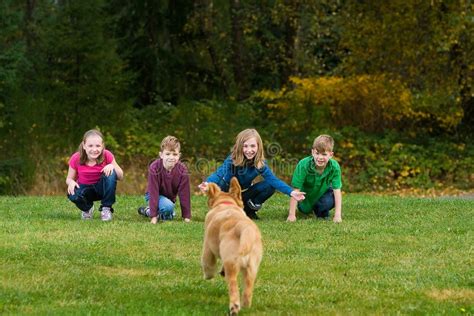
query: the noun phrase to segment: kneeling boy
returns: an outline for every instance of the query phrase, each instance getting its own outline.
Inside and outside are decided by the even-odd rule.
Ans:
[[[296,207],[301,212],[305,214],[309,214],[313,212],[317,218],[328,219],[330,210],[334,207],[335,211],[333,221],[337,223],[342,221],[342,198],[341,189],[342,185],[341,176],[341,170],[337,161],[333,159],[333,153],[334,141],[332,137],[328,135],[320,135],[314,140],[312,150],[312,155],[300,160],[293,174],[292,185],[296,190],[306,192],[306,198],[298,204],[298,202],[292,198],[290,200],[288,221],[292,222],[296,220]]]
[[[151,223],[156,224],[158,219],[165,220],[169,220],[173,219],[175,214],[174,209],[177,195],[180,201],[182,218],[189,223],[191,216],[190,187],[189,174],[185,165],[179,161],[180,157],[180,142],[175,136],[167,136],[162,140],[159,155],[160,158],[152,162],[149,167],[147,191],[144,199],[148,202],[148,206],[138,208],[138,213],[151,218]]]

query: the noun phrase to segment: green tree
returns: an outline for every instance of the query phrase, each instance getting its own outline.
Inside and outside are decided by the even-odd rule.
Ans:
[[[27,43],[23,35],[24,16],[23,13],[23,2],[16,0],[5,0],[0,3],[0,194],[5,193],[10,193],[18,191],[21,180],[26,181],[27,178],[31,178],[29,170],[30,164],[27,158],[26,139],[18,136],[23,134],[15,123],[15,118],[17,118],[17,109],[20,104],[19,100],[24,93],[22,85],[23,79],[28,72],[31,65],[27,57]]]
[[[104,9],[104,2],[95,0],[73,1],[66,0],[54,3],[44,1],[39,5],[35,14],[36,40],[34,44],[35,56],[35,74],[34,84],[37,88],[33,104],[43,121],[38,121],[39,129],[52,137],[57,137],[50,130],[60,131],[68,143],[77,142],[84,131],[96,126],[102,126],[108,130],[116,131],[125,124],[128,99],[125,89],[128,77],[124,70],[124,63],[116,53],[116,42],[107,31],[109,19]]]
[[[188,91],[186,72],[193,72],[192,68],[187,67],[188,60],[182,49],[183,41],[185,41],[183,29],[189,15],[193,9],[192,1],[176,0],[148,0],[140,1],[112,0],[108,5],[108,11],[114,18],[113,28],[114,36],[118,41],[117,53],[127,62],[127,70],[134,75],[129,88],[133,91],[134,103],[136,107],[141,108],[150,104],[155,104],[163,101],[176,103],[179,96]]]
[[[2,149],[8,139],[7,135],[12,132],[11,115],[12,117],[11,103],[15,96],[20,91],[21,81],[25,71],[28,67],[28,62],[26,58],[26,44],[24,38],[21,37],[22,15],[21,7],[16,0],[7,0],[0,3],[0,129],[2,137],[2,143],[0,143],[0,152],[4,152]]]
[[[472,69],[473,65],[472,42],[472,6],[464,1],[425,1],[419,0],[409,2],[398,0],[386,2],[348,2],[341,17],[340,23],[344,30],[341,40],[341,48],[349,52],[338,70],[340,74],[346,75],[369,74],[373,75],[384,74],[403,82],[409,87],[413,95],[413,110],[425,113],[425,119],[417,122],[436,135],[451,130],[438,117],[451,117],[459,123],[463,110],[466,118],[472,117],[469,104],[472,102],[469,95],[472,90]]]

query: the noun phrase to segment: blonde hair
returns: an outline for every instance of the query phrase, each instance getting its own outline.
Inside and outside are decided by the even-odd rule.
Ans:
[[[180,143],[178,139],[178,138],[175,137],[170,135],[164,138],[161,143],[160,148],[161,151],[165,150],[176,151],[180,152]]]
[[[88,138],[92,136],[99,136],[102,140],[103,145],[103,149],[102,151],[96,160],[97,160],[97,164],[99,164],[103,162],[104,158],[105,144],[103,135],[100,131],[95,129],[91,129],[84,133],[82,141],[79,145],[78,150],[80,154],[80,164],[82,165],[86,164],[86,163],[88,159],[87,154],[83,146]]]
[[[328,135],[321,135],[314,139],[312,148],[315,149],[320,152],[332,152],[333,150],[334,145],[334,141],[332,137]]]
[[[243,144],[251,138],[255,138],[258,146],[257,151],[255,156],[251,162],[257,169],[261,169],[264,165],[265,158],[264,157],[263,145],[262,140],[258,132],[254,129],[245,129],[237,135],[235,143],[233,147],[231,156],[234,166],[244,166],[247,161],[243,153]]]

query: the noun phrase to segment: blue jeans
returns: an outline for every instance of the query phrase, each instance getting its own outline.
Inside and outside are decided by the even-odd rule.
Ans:
[[[261,181],[249,187],[246,191],[242,192],[242,198],[244,206],[244,211],[249,211],[250,209],[247,202],[251,199],[254,204],[262,204],[274,194],[275,190],[267,181]]]
[[[175,215],[174,208],[175,204],[169,199],[166,197],[162,195],[159,196],[158,207],[158,211],[157,209],[160,218],[164,220],[169,219],[173,219]],[[146,192],[145,196],[145,200],[148,204],[150,197],[149,192]]]
[[[80,184],[78,189],[77,187],[73,195],[68,194],[68,199],[74,203],[77,207],[83,211],[87,212],[93,205],[93,201],[101,200],[101,204],[100,209],[103,207],[110,207],[113,213],[112,205],[116,202],[115,194],[117,182],[117,176],[114,170],[108,177],[103,174],[98,182],[94,184]]]
[[[329,188],[317,202],[314,206],[313,209],[314,214],[319,218],[323,218],[325,219],[329,217],[329,212],[335,205],[335,200],[333,190],[332,188]]]

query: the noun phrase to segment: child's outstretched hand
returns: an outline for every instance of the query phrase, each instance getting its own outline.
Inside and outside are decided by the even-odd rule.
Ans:
[[[293,190],[290,195],[297,201],[301,201],[305,199],[305,194],[306,194],[305,192],[301,192],[299,191]]]
[[[157,224],[158,220],[158,218],[156,217],[152,217],[150,223],[153,224]]]
[[[202,193],[206,193],[208,188],[208,182],[202,182],[202,183],[198,185],[198,187],[201,191]]]
[[[334,216],[333,221],[335,223],[341,223],[342,221],[342,217],[340,216]]]

